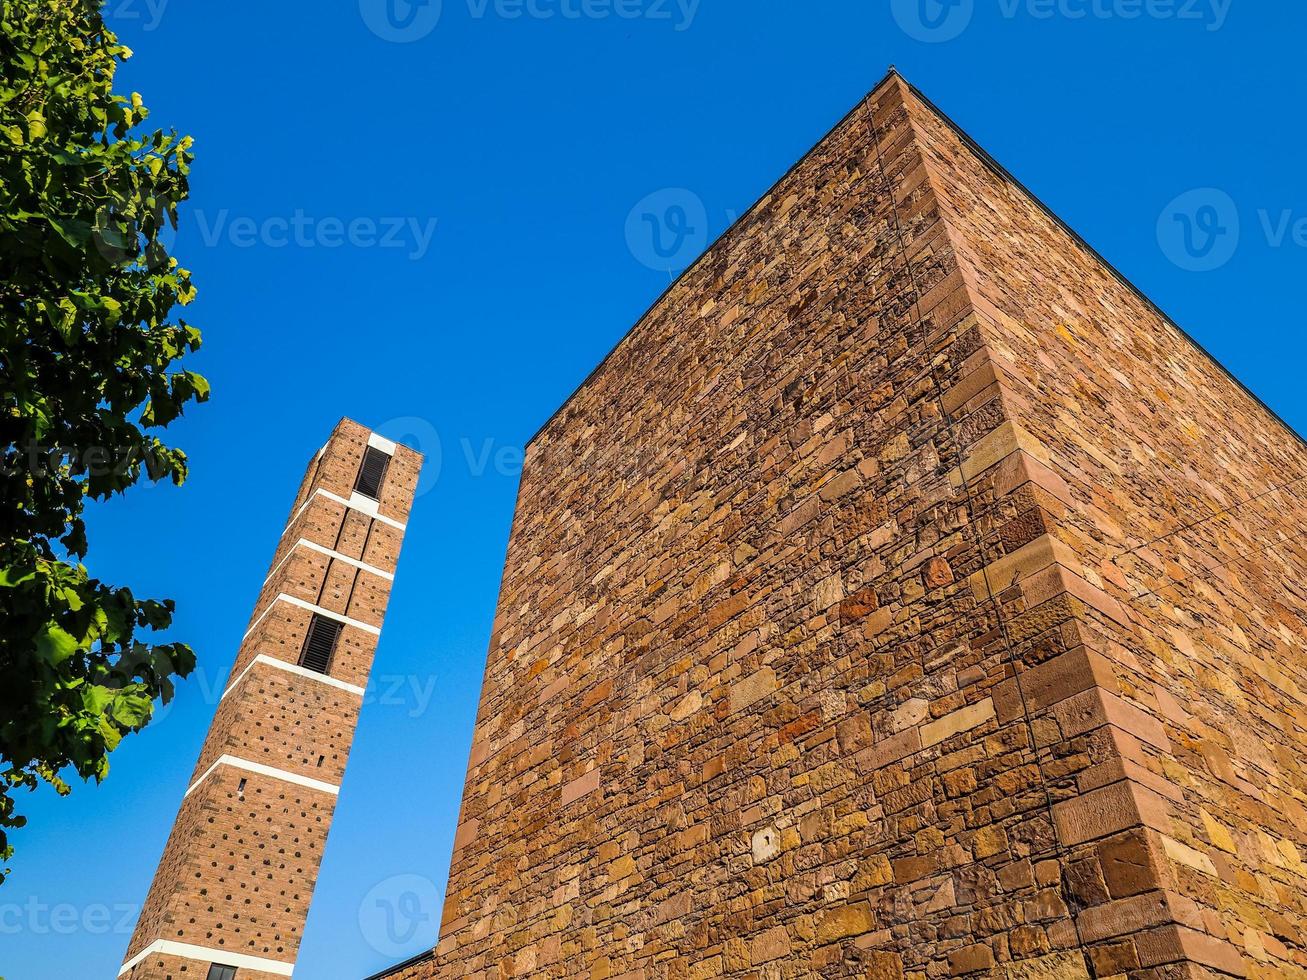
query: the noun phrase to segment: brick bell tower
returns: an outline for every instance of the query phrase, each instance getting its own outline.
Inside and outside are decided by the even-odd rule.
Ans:
[[[384,615],[422,460],[421,454],[391,442],[349,420],[342,420],[308,467],[263,585],[118,976],[130,980],[260,980],[291,976]]]

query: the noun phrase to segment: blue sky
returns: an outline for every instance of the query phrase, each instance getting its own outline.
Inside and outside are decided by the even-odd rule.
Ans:
[[[108,18],[137,53],[119,80],[143,94],[156,122],[196,136],[193,194],[174,247],[201,289],[191,315],[207,339],[194,365],[213,381],[213,399],[175,427],[175,441],[191,453],[193,477],[183,489],[144,488],[93,512],[90,565],[97,576],[179,602],[174,634],[197,647],[201,669],[159,721],[114,753],[109,780],[59,801],[46,792],[19,800],[33,824],[17,834],[13,876],[0,890],[0,969],[9,980],[114,976],[305,463],[341,415],[416,441],[432,460],[413,516],[357,739],[314,899],[296,976],[310,980],[355,980],[433,943],[524,442],[687,263],[839,119],[894,64],[1296,428],[1307,429],[1301,292],[1307,248],[1301,49],[1307,6],[1234,0],[792,0],[452,0],[411,8],[402,0],[209,4],[177,0],[110,0]]]

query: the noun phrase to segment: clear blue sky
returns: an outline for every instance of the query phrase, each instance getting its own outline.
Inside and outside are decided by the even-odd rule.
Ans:
[[[388,931],[377,909],[407,910],[407,895],[442,896],[515,489],[519,448],[668,284],[643,213],[666,217],[661,244],[678,266],[747,207],[895,64],[1288,421],[1307,430],[1301,290],[1307,258],[1303,52],[1307,7],[1239,0],[959,0],[949,9],[929,0],[446,0],[434,25],[434,7],[385,9],[385,0],[219,4],[169,0],[112,0],[109,18],[137,54],[119,79],[142,93],[157,122],[196,136],[193,197],[175,248],[201,288],[192,316],[207,340],[194,365],[212,379],[214,398],[176,426],[176,440],[191,453],[193,477],[184,489],[143,489],[94,513],[89,564],[100,577],[179,602],[175,634],[197,646],[201,670],[159,722],[115,752],[106,784],[20,799],[33,824],[15,836],[14,875],[0,890],[0,969],[9,980],[114,976],[305,463],[342,414],[376,427],[416,431],[435,466],[414,512],[364,711],[295,974],[308,980],[354,980],[433,943],[438,910]]]

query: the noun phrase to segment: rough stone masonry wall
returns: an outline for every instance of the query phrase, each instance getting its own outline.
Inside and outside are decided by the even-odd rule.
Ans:
[[[1307,694],[1307,546],[1302,537],[1307,454],[1301,441],[1011,183],[975,162],[970,150],[921,100],[909,95],[912,113],[985,335],[990,362],[1021,441],[1050,491],[1032,515],[1084,596],[1108,600],[1087,603],[1082,627],[1090,634],[1100,699],[1123,758],[1114,792],[1135,796],[1141,806],[1128,830],[1129,806],[1107,808],[1078,851],[1076,895],[1086,939],[1103,941],[1101,973],[1172,960],[1249,976],[1302,976],[1307,968],[1307,870],[1300,859],[1307,842],[1307,776],[1303,767]]]
[[[437,957],[404,976],[633,978],[938,976],[985,970],[1005,977],[1084,976],[1047,786],[1059,758],[1033,747],[1033,728],[1012,705],[1013,660],[1079,648],[1076,599],[1062,596],[1007,637],[994,605],[972,587],[989,560],[980,546],[989,529],[1023,522],[1012,495],[1029,510],[1044,493],[1023,467],[989,466],[966,486],[958,473],[1007,421],[999,384],[977,381],[986,352],[897,82],[881,86],[658,304],[530,446],[489,655]]]
[[[860,976],[1137,977],[1300,974],[1302,545],[1292,538],[1292,497],[1259,508],[1237,504],[1304,470],[1300,444],[892,75],[649,313],[530,446],[508,555],[436,958],[403,976],[655,978]],[[1234,507],[1177,535],[1175,528]]]

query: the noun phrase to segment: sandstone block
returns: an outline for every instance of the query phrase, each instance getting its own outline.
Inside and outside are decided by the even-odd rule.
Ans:
[[[820,915],[816,931],[818,942],[827,943],[854,936],[862,935],[874,928],[875,921],[871,906],[864,902],[828,910]]]
[[[991,969],[994,965],[994,958],[992,949],[987,944],[972,944],[963,947],[949,954],[949,963],[950,973],[955,976]]]
[[[788,933],[784,927],[777,926],[762,933],[754,939],[751,948],[751,960],[753,965],[760,965],[787,956],[791,953],[792,947]]]
[[[987,698],[982,701],[966,706],[935,721],[921,726],[920,731],[920,739],[923,747],[934,745],[956,734],[967,731],[994,719],[996,715],[992,698]]]
[[[779,684],[774,670],[769,667],[764,667],[732,687],[729,695],[732,712],[745,709],[778,690]]]
[[[1053,815],[1063,845],[1072,845],[1107,836],[1137,826],[1147,826],[1162,830],[1169,830],[1169,813],[1166,802],[1156,794],[1128,780],[1122,781],[1055,805]]]
[[[561,799],[563,806],[567,806],[595,791],[599,788],[600,771],[596,768],[577,778],[568,783],[563,787]]]

